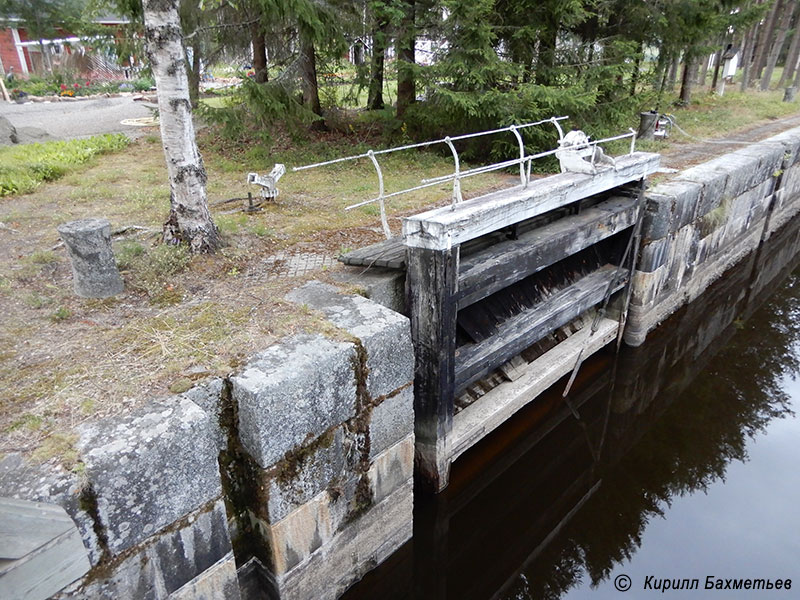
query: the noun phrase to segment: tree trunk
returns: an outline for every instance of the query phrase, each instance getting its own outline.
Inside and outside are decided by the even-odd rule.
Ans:
[[[797,68],[795,74],[795,78],[793,83],[793,87],[798,88],[799,85],[800,87],[800,68]]]
[[[190,102],[193,109],[197,107],[199,96],[200,70],[200,58],[199,43],[193,43],[191,47],[192,49],[191,65],[187,64],[187,77],[188,81]]]
[[[791,82],[800,56],[800,13],[796,17],[794,25],[794,31],[782,74],[778,84],[779,89],[783,87],[786,82]]]
[[[786,1],[775,31],[774,39],[766,61],[766,67],[761,82],[761,91],[768,91],[770,82],[777,61],[785,42],[793,13],[796,7],[795,3]]]
[[[537,63],[535,83],[539,85],[550,86],[553,80],[553,72],[555,65],[557,36],[560,25],[558,21],[554,19],[549,19],[542,30],[539,37]]]
[[[416,36],[415,13],[415,0],[404,0],[404,13],[397,40],[397,108],[396,113],[398,118],[402,117],[410,104],[414,102],[416,97],[416,90],[414,73]]]
[[[695,56],[692,62],[692,68],[690,74],[691,80],[694,85],[700,84],[700,80],[701,60],[704,58],[701,56]]]
[[[372,110],[379,110],[384,108],[383,89],[384,80],[385,50],[387,46],[387,37],[389,25],[389,20],[382,14],[374,14],[375,24],[373,27],[373,49],[371,58],[370,79],[368,94],[367,109]]]
[[[707,74],[709,63],[710,56],[705,53],[702,57],[702,62],[699,66],[699,75],[697,83],[701,86],[705,86],[706,84]]]
[[[316,54],[313,41],[305,34],[301,34],[301,63],[303,104],[311,110],[315,115],[322,116],[322,112],[320,100],[316,67]],[[315,129],[325,129],[325,124],[323,119],[318,119],[311,127]]]
[[[694,80],[693,75],[697,58],[687,52],[684,64],[679,102],[685,106],[691,102],[692,88]]]
[[[669,73],[667,79],[667,88],[671,93],[674,89],[677,77],[677,73],[679,68],[680,62],[680,53],[677,53],[673,58],[672,62],[669,69]]]
[[[643,41],[639,41],[636,57],[634,63],[633,72],[631,78],[630,96],[635,95],[638,82],[640,76],[641,60],[644,48]]]
[[[219,244],[219,234],[208,210],[206,190],[206,172],[196,144],[189,94],[185,56],[178,10],[178,0],[143,0],[143,8],[147,54],[157,86],[160,127],[170,185],[170,215],[163,228],[163,241],[170,244],[187,243],[193,253],[213,252]]]
[[[268,69],[266,47],[264,35],[260,21],[251,25],[251,41],[253,53],[253,59],[254,81],[257,83],[264,83],[268,81]]]
[[[659,94],[663,92],[663,88],[664,76],[666,72],[668,59],[666,50],[662,47],[660,47],[655,69],[653,74],[652,85],[653,89],[659,93]]]
[[[755,25],[749,29],[745,35],[742,53],[742,77],[740,87],[740,91],[744,92],[748,88],[751,77],[752,69],[753,47],[755,41],[758,25]]]
[[[762,72],[767,60],[767,53],[773,39],[773,35],[778,13],[782,8],[784,3],[783,0],[777,0],[773,6],[764,25],[762,26],[756,46],[753,67],[751,71],[751,79],[761,79]]]
[[[715,54],[715,63],[712,80],[711,89],[714,90],[717,88],[721,67],[723,51],[721,47]]]

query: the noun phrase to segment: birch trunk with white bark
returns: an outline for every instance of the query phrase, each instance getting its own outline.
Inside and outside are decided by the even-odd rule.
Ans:
[[[147,53],[156,83],[161,134],[170,185],[171,208],[169,217],[163,228],[163,241],[172,244],[187,243],[193,253],[213,252],[219,244],[219,234],[208,209],[206,187],[206,172],[196,144],[189,94],[189,88],[178,8],[179,0],[143,0],[145,31]]]

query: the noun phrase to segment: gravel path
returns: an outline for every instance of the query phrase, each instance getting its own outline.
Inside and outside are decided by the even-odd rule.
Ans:
[[[743,147],[746,144],[726,144],[725,140],[753,143],[778,134],[791,128],[800,126],[800,114],[797,114],[781,118],[736,132],[723,135],[708,141],[700,141],[689,138],[674,128],[670,136],[675,140],[683,142],[687,140],[691,143],[685,143],[662,152],[661,166],[681,170]]]
[[[44,130],[55,139],[66,139],[86,137],[99,134],[123,132],[134,138],[141,134],[143,128],[119,123],[124,119],[138,118],[151,116],[152,112],[141,102],[133,102],[131,95],[113,98],[102,98],[61,102],[15,104],[0,102],[0,116],[6,117],[16,128],[34,127]]]

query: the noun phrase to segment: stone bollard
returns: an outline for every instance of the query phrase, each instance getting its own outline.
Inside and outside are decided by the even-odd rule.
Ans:
[[[122,293],[124,285],[117,268],[111,246],[110,223],[107,219],[91,218],[66,223],[58,226],[58,231],[67,247],[72,265],[74,290],[77,295],[86,298],[103,298]]]
[[[785,94],[784,92],[783,102],[793,102],[796,94],[797,88],[793,86],[785,88]]]
[[[640,112],[640,125],[637,134],[637,139],[644,140],[650,140],[654,139],[654,133],[658,118],[658,113],[655,111]]]

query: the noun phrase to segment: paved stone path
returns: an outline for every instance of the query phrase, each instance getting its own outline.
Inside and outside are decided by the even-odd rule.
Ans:
[[[336,259],[333,257],[311,252],[301,252],[281,251],[267,258],[264,263],[267,278],[283,278],[303,276],[310,272],[332,267],[336,264]]]

